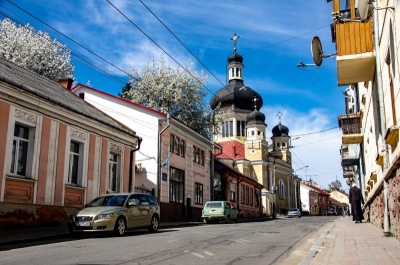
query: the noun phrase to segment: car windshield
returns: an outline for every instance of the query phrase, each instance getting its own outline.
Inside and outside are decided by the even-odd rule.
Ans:
[[[298,211],[298,209],[297,208],[293,208],[288,211]]]
[[[111,195],[107,196],[102,196],[98,197],[88,204],[87,207],[91,207],[110,206],[123,206],[128,196],[129,195]]]
[[[206,208],[220,208],[222,207],[222,203],[220,202],[210,202],[212,203],[207,203],[205,207]]]

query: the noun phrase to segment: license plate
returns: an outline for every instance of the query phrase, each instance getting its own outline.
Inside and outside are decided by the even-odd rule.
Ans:
[[[89,227],[90,226],[90,222],[86,221],[81,221],[80,223],[79,221],[77,225],[80,226]]]

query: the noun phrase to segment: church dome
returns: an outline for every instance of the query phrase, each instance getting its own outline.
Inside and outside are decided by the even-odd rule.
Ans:
[[[256,105],[256,109],[260,110],[263,104],[263,101],[260,95],[252,89],[250,87],[244,86],[243,82],[239,80],[231,80],[228,85],[219,89],[212,97],[210,101],[210,106],[213,111],[220,103],[222,107],[233,105],[237,108],[245,110],[250,110],[248,111],[254,110],[254,105]]]
[[[272,129],[273,137],[289,137],[289,131],[288,127],[285,126],[281,124],[281,122],[277,125]]]
[[[241,65],[243,61],[243,57],[235,51],[235,52],[228,57],[228,63],[231,64],[240,63]]]
[[[246,118],[246,126],[249,125],[266,125],[265,122],[265,115],[257,110],[255,110],[249,114]]]

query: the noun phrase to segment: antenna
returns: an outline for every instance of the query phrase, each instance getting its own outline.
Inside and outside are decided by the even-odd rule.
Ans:
[[[336,52],[335,54],[325,55],[323,54],[322,45],[320,40],[318,36],[314,36],[311,43],[311,51],[313,59],[314,62],[316,66],[320,66],[322,63],[323,58],[326,58],[331,57],[336,55]]]
[[[313,59],[314,63],[318,66],[320,66],[322,63],[322,53],[323,55],[322,45],[319,38],[320,37],[314,36],[311,43],[311,52]]]
[[[393,6],[391,6],[379,8],[374,8],[372,4],[372,1],[374,0],[358,0],[358,4],[356,7],[359,11],[361,22],[363,23],[367,22],[370,17],[372,16],[373,10],[379,10],[390,9],[394,10],[396,8]]]
[[[358,8],[361,20],[361,21],[365,21],[370,17],[371,13],[372,7],[369,0],[358,0],[358,7],[355,8]]]

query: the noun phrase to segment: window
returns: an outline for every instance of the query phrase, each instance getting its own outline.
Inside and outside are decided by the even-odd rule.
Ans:
[[[250,203],[249,201],[251,207],[252,205],[253,207],[253,199],[254,197],[253,188],[250,188]]]
[[[236,136],[246,136],[245,123],[245,121],[237,121],[236,124]]]
[[[245,187],[246,191],[246,205],[249,205],[249,187],[247,186]]]
[[[279,188],[278,186],[279,195],[279,199],[284,200],[285,198],[285,190],[283,181],[280,178],[279,183]]]
[[[170,152],[178,155],[182,157],[185,157],[185,141],[176,136],[172,134],[170,136]]]
[[[68,178],[67,183],[70,184],[78,185],[82,185],[81,181],[82,163],[82,157],[81,153],[83,150],[83,144],[77,142],[71,141],[70,146],[69,163]]]
[[[241,203],[244,204],[245,202],[245,188],[243,184],[241,186]]]
[[[232,120],[230,121],[226,121],[222,122],[222,137],[229,137],[233,136],[233,122]]]
[[[194,162],[200,165],[204,166],[205,164],[205,154],[204,150],[201,149],[195,146],[193,146],[193,162]]]
[[[183,200],[184,188],[184,171],[171,167],[170,172],[170,202],[174,202],[183,203],[184,199]]]
[[[121,181],[120,174],[120,156],[116,154],[110,152],[109,157],[109,165],[108,184],[108,190],[112,192],[120,192],[120,179]]]
[[[235,201],[236,201],[236,184],[235,182],[231,182],[230,185],[230,200]]]
[[[195,204],[199,204],[202,205],[203,203],[203,185],[199,183],[195,183]]]
[[[15,123],[14,134],[12,152],[11,163],[11,167],[10,172],[17,175],[22,176],[26,176],[27,165],[28,161],[29,133],[29,127],[23,126]]]

